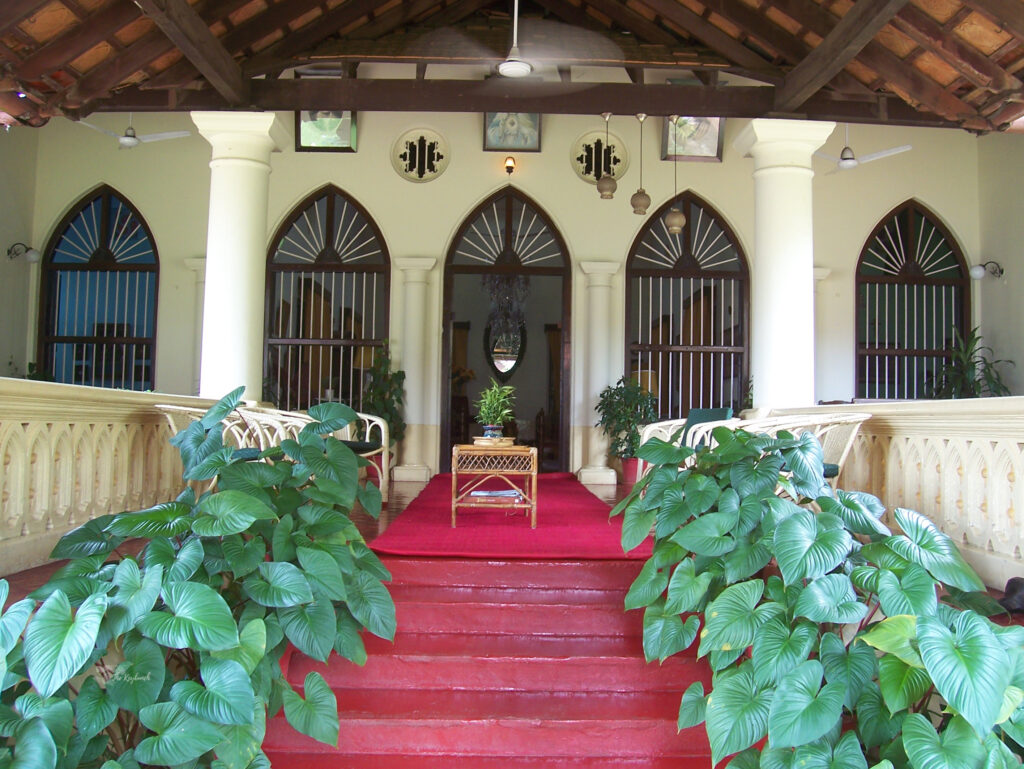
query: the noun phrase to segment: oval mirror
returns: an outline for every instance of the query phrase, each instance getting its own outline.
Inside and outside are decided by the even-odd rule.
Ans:
[[[526,327],[522,323],[517,332],[507,332],[502,334],[492,335],[492,329],[490,323],[484,329],[484,351],[485,357],[497,380],[503,383],[508,381],[524,359],[526,344]]]

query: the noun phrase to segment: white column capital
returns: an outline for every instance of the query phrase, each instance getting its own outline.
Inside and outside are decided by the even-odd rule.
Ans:
[[[186,267],[196,273],[198,279],[202,280],[204,276],[206,268],[206,256],[197,256],[195,257],[185,257],[184,262]]]
[[[437,263],[436,257],[399,257],[392,260],[393,262],[405,275],[406,282],[425,282],[427,275],[434,267]]]
[[[612,277],[619,271],[621,264],[613,262],[601,261],[581,261],[579,264],[581,270],[587,278],[586,283],[587,287],[610,287]]]
[[[196,112],[189,113],[199,132],[213,146],[212,162],[230,159],[269,162],[270,152],[281,152],[289,142],[289,134],[274,112]]]
[[[773,167],[794,167],[810,169],[812,153],[823,145],[836,126],[834,122],[766,119],[753,119],[743,129],[732,144],[742,155],[752,157],[755,162],[755,170]]]

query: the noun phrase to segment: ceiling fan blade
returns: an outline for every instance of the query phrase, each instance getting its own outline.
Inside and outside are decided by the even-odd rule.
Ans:
[[[183,138],[192,135],[190,131],[172,131],[166,132],[137,136],[140,142],[152,142],[172,139]]]
[[[816,151],[812,154],[827,160],[833,163],[839,163],[839,158],[821,151]]]
[[[901,145],[903,146],[896,147],[865,155],[859,158],[859,162],[862,164],[886,157],[901,153],[912,149],[912,145]]]
[[[121,134],[115,132],[88,122],[82,120],[77,121],[77,122],[94,130],[115,138],[120,138]]]

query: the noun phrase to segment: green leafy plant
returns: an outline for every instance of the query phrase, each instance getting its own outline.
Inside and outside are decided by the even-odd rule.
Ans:
[[[370,515],[379,515],[381,500],[377,487],[357,485],[357,466],[365,463],[338,440],[321,435],[351,422],[355,413],[342,404],[321,404],[308,411],[315,421],[298,436],[264,452],[223,446],[220,421],[238,404],[241,387],[171,440],[180,449],[186,480],[211,486],[200,494],[188,487],[177,499],[142,511],[101,516],[62,537],[51,556],[70,560],[42,587],[0,614],[0,766],[4,769],[136,769],[141,766],[211,767],[215,769],[262,769],[270,765],[261,748],[267,717],[282,709],[296,731],[335,745],[339,731],[337,700],[319,673],[309,673],[300,695],[282,675],[281,656],[292,652],[325,661],[333,651],[360,665],[367,660],[361,630],[391,639],[395,631],[395,607],[382,581],[391,578],[348,516],[357,500]],[[7,602],[8,584],[0,579],[0,611]]]
[[[481,425],[493,425],[500,426],[513,419],[514,415],[515,388],[511,385],[502,385],[493,378],[490,378],[491,386],[481,391],[479,398],[474,404],[476,411],[476,422]]]
[[[404,385],[406,374],[403,370],[393,370],[390,354],[386,347],[376,350],[369,372],[367,384],[363,392],[361,409],[365,412],[381,417],[387,422],[389,430],[389,440],[392,445],[404,438],[406,426],[403,414],[404,406]]]
[[[1014,365],[1013,361],[992,359],[992,348],[981,344],[982,339],[977,327],[971,329],[965,339],[954,326],[954,343],[949,357],[939,368],[927,389],[929,397],[939,399],[951,399],[1009,395],[1010,391],[1003,381],[997,366],[1004,364]]]
[[[596,409],[600,417],[596,425],[601,428],[610,441],[609,453],[613,456],[621,458],[636,458],[640,443],[640,427],[657,420],[656,401],[653,395],[639,385],[623,376],[614,386],[608,385],[601,391]]]
[[[622,544],[628,552],[654,533],[653,553],[628,591],[626,609],[644,609],[643,644],[647,660],[663,660],[694,645],[713,671],[710,692],[696,681],[682,695],[678,718],[679,729],[705,725],[715,765],[729,757],[731,769],[843,768],[984,769],[1017,767],[1024,738],[1024,627],[999,627],[984,616],[1001,610],[950,539],[925,517],[908,509],[893,510],[898,533],[883,523],[884,505],[868,493],[833,491],[822,482],[822,449],[813,435],[768,437],[720,427],[713,434],[716,445],[696,451],[657,439],[643,444],[638,455],[654,466],[612,513],[623,515]]]

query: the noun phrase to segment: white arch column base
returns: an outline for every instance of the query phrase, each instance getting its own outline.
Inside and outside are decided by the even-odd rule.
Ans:
[[[751,367],[754,407],[800,407],[814,404],[814,301],[812,156],[834,130],[834,122],[753,119],[733,142],[737,150],[754,159],[755,227],[754,257],[751,266]]]
[[[395,481],[408,481],[427,482],[433,474],[427,459],[438,440],[438,425],[428,424],[429,398],[431,390],[425,385],[433,381],[427,369],[428,351],[432,338],[439,336],[429,334],[431,325],[427,309],[428,276],[438,261],[432,257],[404,257],[393,260],[403,278],[403,300],[400,305],[403,309],[402,335],[395,358],[406,373],[405,390],[406,395],[405,408],[406,433],[402,444],[401,463],[395,467],[392,474]]]
[[[584,415],[589,417],[583,431],[585,446],[586,465],[579,470],[578,478],[583,484],[614,485],[618,482],[615,470],[607,465],[608,440],[599,429],[593,426],[596,419],[595,409],[601,390],[609,383],[610,375],[609,340],[613,338],[609,309],[612,305],[612,277],[621,269],[618,263],[595,261],[580,262],[580,267],[586,278],[587,330],[587,372],[586,385],[583,399]]]

